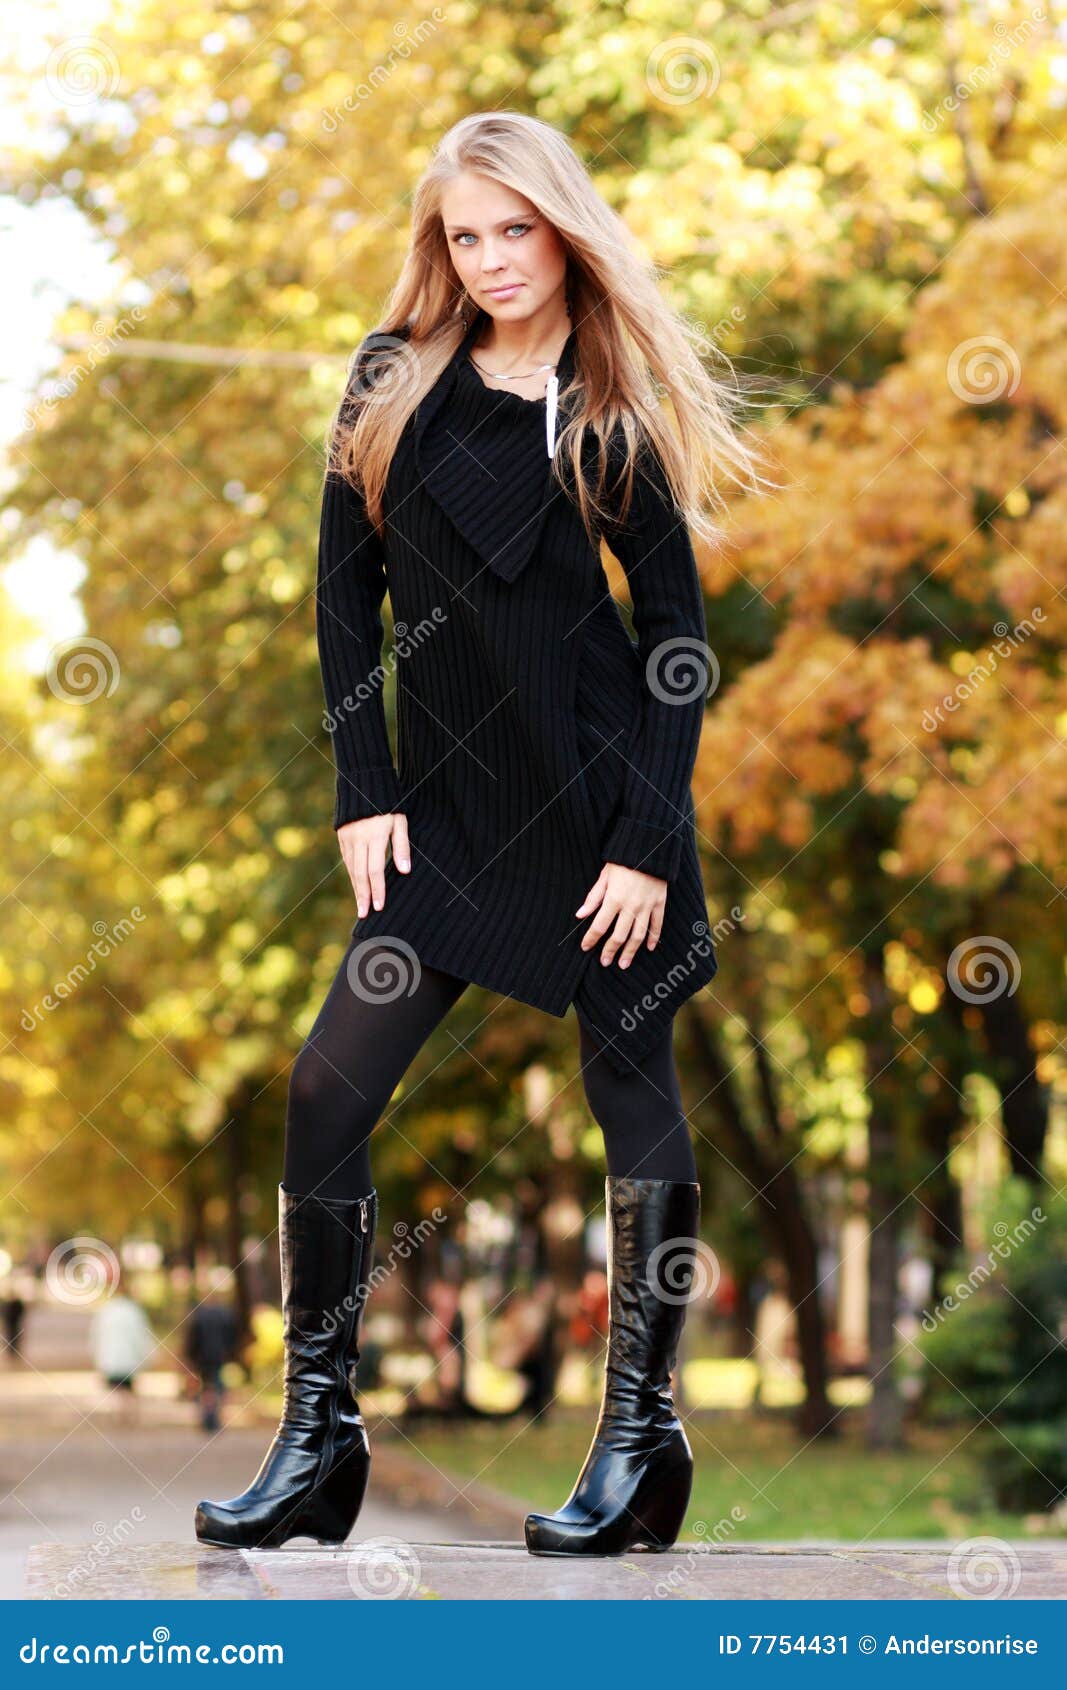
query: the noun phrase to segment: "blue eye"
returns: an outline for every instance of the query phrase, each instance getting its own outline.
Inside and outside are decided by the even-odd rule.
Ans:
[[[522,238],[532,227],[531,223],[516,222],[506,227],[509,235],[512,230],[517,229],[521,231],[520,235],[514,238]],[[457,244],[462,244],[466,242],[469,232],[465,232],[456,237]],[[469,239],[475,239],[474,235],[470,235]]]

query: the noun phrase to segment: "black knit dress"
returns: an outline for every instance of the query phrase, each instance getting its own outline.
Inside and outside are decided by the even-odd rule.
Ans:
[[[546,440],[546,402],[488,388],[468,357],[484,321],[476,316],[449,365],[409,419],[389,468],[383,545],[352,485],[332,473],[325,483],[320,526],[316,621],[324,691],[337,771],[334,827],[373,814],[406,813],[413,865],[407,874],[386,863],[384,908],[356,920],[355,937],[400,945],[414,979],[423,963],[561,1017],[570,1004],[623,1074],[657,1041],[682,1002],[712,979],[717,967],[696,848],[690,783],[704,711],[708,662],[702,594],[690,540],[657,461],[639,470],[626,530],[609,524],[604,535],[630,581],[638,644],[628,634],[573,501],[552,475]],[[661,940],[653,952],[642,943],[628,969],[599,960],[606,937],[586,952],[580,942],[595,916],[575,914],[609,860],[669,881]],[[384,715],[381,604],[388,588],[394,619],[397,725],[395,764]],[[571,331],[558,367],[562,432],[568,383],[577,354],[577,331]]]

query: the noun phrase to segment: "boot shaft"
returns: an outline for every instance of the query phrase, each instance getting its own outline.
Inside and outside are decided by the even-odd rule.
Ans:
[[[354,1376],[359,1357],[360,1325],[368,1294],[378,1210],[377,1191],[351,1201],[291,1193],[278,1186],[280,1252],[285,1359],[284,1392],[288,1407],[311,1391],[337,1389],[354,1397]]]
[[[657,1406],[673,1414],[671,1380],[694,1278],[700,1208],[699,1183],[609,1176],[604,1180],[608,1215],[607,1248],[609,1295],[609,1338],[604,1399],[610,1407],[628,1403],[646,1411]]]

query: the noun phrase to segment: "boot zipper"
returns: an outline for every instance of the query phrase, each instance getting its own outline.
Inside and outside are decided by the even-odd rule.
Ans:
[[[336,1391],[330,1394],[330,1420],[319,1466],[316,1486],[321,1483],[330,1471],[340,1415],[340,1409]],[[359,1311],[357,1298],[341,1331],[337,1360],[342,1363],[346,1392],[351,1390],[347,1368],[343,1365],[343,1360],[353,1325]],[[357,1250],[359,1283],[362,1282],[365,1254],[362,1242]],[[365,1199],[361,1199],[361,1233],[367,1230],[367,1207]]]

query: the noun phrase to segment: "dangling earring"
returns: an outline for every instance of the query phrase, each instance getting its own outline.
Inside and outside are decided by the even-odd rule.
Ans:
[[[473,320],[474,312],[474,302],[472,301],[468,292],[464,289],[460,310],[460,314],[462,322],[465,328],[469,328]]]

